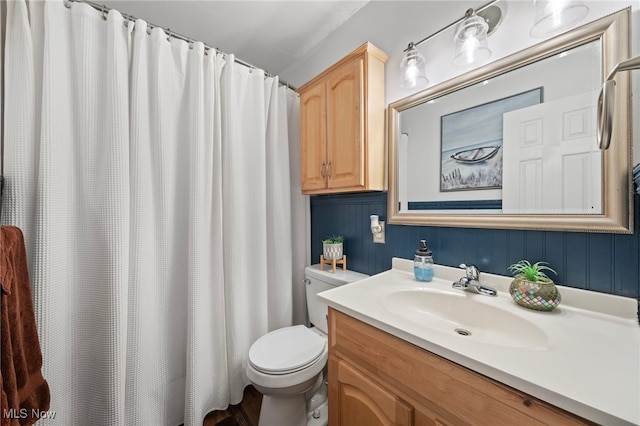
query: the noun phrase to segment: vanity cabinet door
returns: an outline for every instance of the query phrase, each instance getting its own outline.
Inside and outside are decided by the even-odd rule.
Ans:
[[[380,385],[350,365],[344,360],[333,359],[333,368],[337,368],[337,376],[336,397],[330,404],[337,408],[337,422],[333,421],[331,425],[352,426],[362,425],[371,426],[413,426],[413,408]]]

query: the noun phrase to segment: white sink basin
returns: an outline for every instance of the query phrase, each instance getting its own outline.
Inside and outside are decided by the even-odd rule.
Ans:
[[[397,315],[429,330],[435,330],[449,334],[458,335],[460,338],[480,343],[519,348],[531,348],[544,346],[547,342],[548,338],[544,331],[533,323],[513,313],[489,304],[489,296],[473,295],[461,291],[457,293],[434,290],[426,288],[391,292],[384,297],[382,304],[390,313]]]

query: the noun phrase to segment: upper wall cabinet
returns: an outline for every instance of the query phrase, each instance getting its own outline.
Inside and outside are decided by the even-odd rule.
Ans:
[[[384,115],[384,64],[388,56],[371,43],[367,42],[297,90],[300,95],[301,163],[302,193],[307,194],[318,194],[378,190],[385,190]]]

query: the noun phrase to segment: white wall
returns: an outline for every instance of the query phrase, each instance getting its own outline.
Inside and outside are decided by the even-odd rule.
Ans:
[[[366,41],[370,41],[389,55],[385,70],[385,97],[388,104],[414,93],[399,89],[400,74],[399,67],[403,52],[409,42],[419,40],[431,34],[462,16],[467,8],[481,6],[488,1],[404,1],[372,0],[349,20],[312,50],[310,54],[301,61],[280,74],[287,82],[299,87]],[[500,27],[488,40],[493,53],[491,62],[538,43],[543,39],[533,39],[528,35],[533,19],[533,1],[508,1],[502,0],[499,4],[506,7],[506,13]],[[451,64],[453,53],[453,28],[422,44],[419,48],[426,58],[428,76],[431,87],[465,72]],[[590,11],[581,24],[589,22],[628,6],[632,6],[632,56],[640,55],[640,0],[616,1],[587,1]],[[640,71],[633,71],[633,124],[634,164],[640,161]]]

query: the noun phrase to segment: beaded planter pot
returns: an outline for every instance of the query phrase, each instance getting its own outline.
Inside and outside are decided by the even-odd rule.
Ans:
[[[522,275],[517,275],[510,284],[509,291],[516,303],[527,308],[540,311],[551,311],[557,307],[561,301],[561,295],[558,289],[552,280],[546,279],[542,279],[535,282],[529,281]]]

